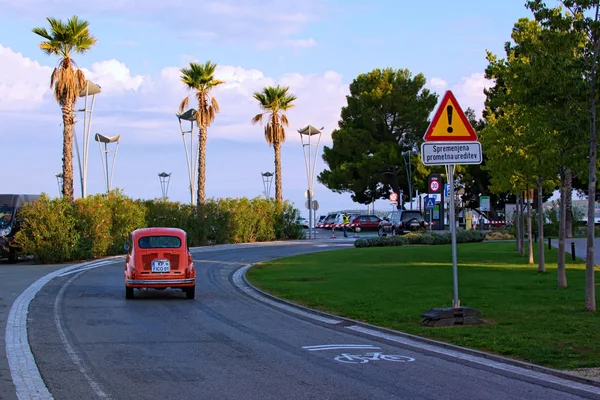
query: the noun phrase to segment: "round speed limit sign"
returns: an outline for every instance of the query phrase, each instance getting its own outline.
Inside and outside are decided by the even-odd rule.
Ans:
[[[432,192],[437,192],[439,189],[439,182],[436,180],[432,180],[430,183],[430,188]]]

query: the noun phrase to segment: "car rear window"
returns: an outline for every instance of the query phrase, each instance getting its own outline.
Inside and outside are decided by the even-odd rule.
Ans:
[[[138,239],[138,244],[139,248],[143,249],[154,248],[181,248],[181,239],[175,236],[146,236]]]
[[[412,219],[423,220],[423,217],[421,213],[420,212],[416,212],[404,211],[402,214],[402,220],[405,221],[410,220]]]

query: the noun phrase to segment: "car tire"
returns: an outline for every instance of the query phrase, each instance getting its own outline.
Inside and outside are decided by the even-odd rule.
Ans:
[[[361,232],[361,228],[359,227],[355,227],[354,231],[355,229],[355,233],[356,231],[357,233]]]
[[[195,284],[194,286],[185,288],[186,299],[190,299],[191,300],[195,298]]]
[[[14,248],[10,247],[9,249],[8,260],[10,264],[13,264],[17,262],[18,260],[18,254],[16,250]]]
[[[395,228],[392,228],[391,233],[390,235],[393,236],[395,236],[397,233]]]
[[[134,288],[126,286],[125,291],[125,295],[126,299],[134,299]]]
[[[378,230],[378,235],[379,237],[383,237],[384,235],[383,229],[381,226]]]

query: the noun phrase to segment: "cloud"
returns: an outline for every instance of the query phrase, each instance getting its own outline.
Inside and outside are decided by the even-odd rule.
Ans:
[[[477,116],[480,117],[484,107],[485,96],[484,89],[493,86],[493,82],[486,79],[484,73],[474,73],[466,77],[461,78],[459,81],[449,85],[445,80],[435,77],[429,80],[425,86],[442,95],[447,90],[451,90],[461,105],[464,111],[469,107],[475,110]]]
[[[72,15],[85,15],[92,23],[103,17],[121,20],[129,25],[133,19],[140,24],[148,22],[160,24],[174,33],[177,37],[196,38],[210,38],[221,42],[234,44],[242,42],[253,43],[258,46],[266,42],[277,42],[277,46],[284,45],[288,40],[303,41],[295,36],[301,33],[308,23],[320,19],[324,12],[324,6],[320,0],[307,0],[296,2],[281,0],[265,0],[258,2],[254,0],[217,0],[192,3],[186,0],[116,0],[112,1],[100,0],[90,0],[83,2],[75,0],[48,1],[44,0],[0,0],[0,8],[4,14],[25,15],[29,18],[42,21],[48,15],[66,18]],[[90,29],[94,30],[93,23]]]
[[[42,66],[37,62],[25,57],[21,54],[0,45],[0,110],[9,111],[32,110],[37,108],[42,102],[45,96],[50,94],[49,85],[52,68],[47,66]]]
[[[221,111],[210,128],[208,140],[226,140],[264,142],[262,127],[250,124],[251,118],[261,111],[252,95],[264,87],[279,84],[290,87],[290,91],[297,96],[296,106],[287,113],[289,118],[288,141],[299,141],[297,130],[308,124],[324,126],[328,136],[336,127],[341,108],[344,104],[348,88],[340,74],[330,71],[320,74],[305,75],[294,73],[285,74],[279,77],[270,77],[256,69],[246,69],[240,66],[219,65],[215,73],[216,77],[226,82],[212,92],[219,103]],[[88,68],[82,68],[87,78],[101,86],[102,91],[96,98],[92,129],[106,135],[122,134],[122,140],[132,143],[163,142],[174,142],[179,140],[179,128],[175,114],[182,99],[190,95],[190,107],[198,107],[193,94],[180,82],[180,67],[168,66],[153,76],[135,74],[122,62],[112,59],[94,63]],[[26,58],[8,48],[0,47],[0,113],[17,110],[30,110],[41,116],[58,115],[58,106],[53,102],[48,84],[51,68]],[[8,114],[5,119],[5,126],[18,125]],[[51,128],[60,135],[59,117]],[[26,122],[18,122],[23,129],[28,129]],[[82,108],[84,103],[80,100],[75,108]]]

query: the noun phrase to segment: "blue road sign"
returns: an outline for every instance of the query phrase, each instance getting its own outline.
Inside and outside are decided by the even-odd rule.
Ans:
[[[450,196],[450,184],[445,184],[444,192],[444,196],[445,198],[449,198]]]
[[[427,210],[431,210],[435,208],[436,201],[434,197],[426,197],[425,200],[424,208]]]

